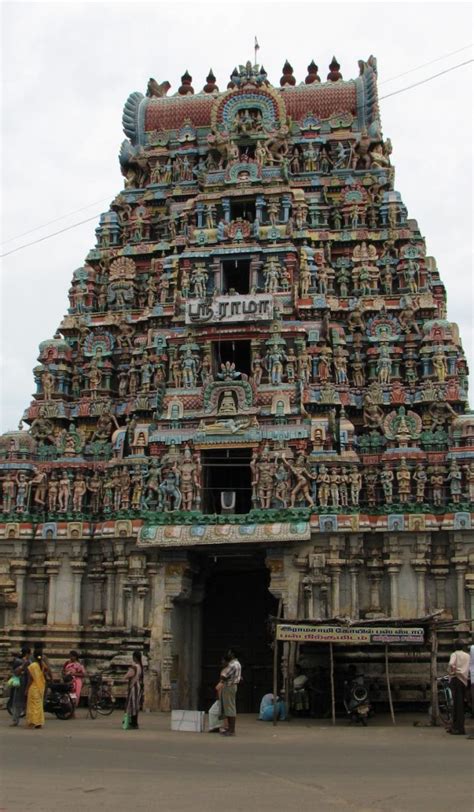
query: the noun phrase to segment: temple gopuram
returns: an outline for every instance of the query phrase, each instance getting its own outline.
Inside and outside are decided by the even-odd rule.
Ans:
[[[131,650],[138,647],[148,653],[147,706],[156,709],[205,707],[216,683],[221,655],[231,644],[240,652],[245,680],[238,694],[242,710],[253,711],[271,686],[271,651],[267,619],[279,611],[283,618],[419,618],[440,609],[463,629],[474,614],[474,415],[468,411],[467,369],[457,325],[447,320],[445,288],[416,221],[410,217],[395,184],[391,142],[382,135],[377,92],[377,62],[359,61],[357,78],[344,80],[334,57],[325,82],[313,61],[301,83],[286,61],[278,87],[272,86],[263,67],[249,63],[233,70],[227,89],[219,90],[212,70],[198,93],[187,71],[173,96],[168,82],[149,81],[146,93],[132,92],[124,106],[120,166],[125,185],[99,219],[95,246],[72,276],[68,311],[53,337],[42,342],[34,375],[36,391],[19,428],[0,437],[0,664],[5,670],[11,653],[26,641],[42,640],[54,666],[74,647],[89,668],[116,674],[118,686]],[[391,666],[400,699],[425,698],[428,663],[405,652]],[[350,657],[376,676],[383,664],[352,647]]]

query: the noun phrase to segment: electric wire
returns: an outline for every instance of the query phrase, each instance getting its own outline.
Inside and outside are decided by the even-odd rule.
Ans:
[[[463,62],[451,67],[431,76],[400,89],[379,97],[379,101],[404,92],[418,86],[426,83],[432,80],[450,72],[456,69],[474,62],[474,59],[470,59],[464,62]]]
[[[93,206],[103,202],[110,198],[106,197],[66,213],[54,219],[14,236],[0,242],[1,245],[4,245],[46,227],[68,217],[85,210]]]
[[[451,67],[431,76],[400,89],[379,97],[379,101],[386,99],[404,92],[431,81],[434,79],[474,62],[474,59],[470,59]],[[0,254],[0,257],[5,257],[23,249],[60,234],[96,219],[100,213],[79,222],[66,227],[63,229],[30,242],[2,254]]]
[[[416,71],[435,63],[466,50],[472,47],[472,43],[468,45],[422,64],[405,71],[382,81],[378,82],[379,86],[395,80]]]
[[[77,227],[81,225],[96,219],[101,216],[99,212],[98,214],[86,219],[66,227],[58,231],[32,241],[2,254],[0,254],[0,257],[5,257],[23,249],[60,234]]]

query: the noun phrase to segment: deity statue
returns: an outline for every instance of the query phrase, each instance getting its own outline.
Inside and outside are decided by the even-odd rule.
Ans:
[[[460,503],[462,492],[462,473],[456,460],[452,460],[446,480],[449,484],[451,497],[451,501],[455,504]]]
[[[356,469],[358,468],[353,467],[348,475],[350,484],[351,504],[354,506],[358,506],[360,493],[362,486],[362,477],[361,473]]]
[[[319,471],[316,478],[319,503],[320,507],[327,507],[329,499],[330,491],[330,475],[326,466],[321,464]]]
[[[191,274],[191,283],[193,290],[193,295],[198,298],[205,298],[207,294],[207,286],[208,274],[204,263],[197,263]]]
[[[396,476],[398,484],[398,488],[399,500],[401,504],[409,502],[411,491],[411,474],[404,458],[402,457],[399,468],[397,471]]]
[[[48,512],[55,513],[57,509],[58,503],[59,483],[56,475],[53,471],[49,480],[48,485],[48,489],[47,493],[48,499]]]
[[[420,504],[424,503],[425,499],[425,492],[428,480],[428,475],[425,468],[424,464],[420,462],[416,466],[415,470],[413,474],[413,479],[416,484],[416,502]]]
[[[376,429],[381,427],[384,415],[383,411],[373,400],[372,396],[367,392],[364,398],[363,418],[365,427],[371,429]]]
[[[346,467],[342,467],[340,475],[339,494],[341,507],[347,507],[349,503],[348,500],[348,485],[350,481],[349,475],[347,471]]]
[[[139,466],[135,466],[132,471],[131,478],[132,495],[131,496],[131,510],[140,510],[142,505],[143,487],[143,476]]]
[[[298,379],[306,385],[310,384],[311,374],[311,359],[309,355],[303,347],[299,352],[297,358],[298,375]]]
[[[92,476],[89,480],[87,484],[87,489],[91,495],[90,504],[90,508],[92,513],[98,513],[100,509],[101,501],[102,481],[97,470],[95,469]]]
[[[179,464],[180,478],[180,486],[182,497],[182,509],[186,511],[191,511],[199,497],[200,485],[200,469],[198,457],[194,459],[189,446],[185,446],[183,454],[183,461]]]
[[[314,501],[309,489],[309,481],[317,479],[316,475],[309,470],[306,465],[306,459],[304,454],[299,454],[294,464],[292,464],[285,459],[285,463],[294,477],[296,481],[290,495],[290,507],[294,507],[298,496],[301,500],[301,495],[310,507],[314,507]]]
[[[41,378],[43,393],[43,399],[46,401],[50,401],[54,390],[54,386],[55,380],[53,375],[48,369],[42,373]]]
[[[34,476],[30,481],[30,487],[33,492],[33,505],[38,505],[40,509],[45,507],[47,494],[48,478],[46,472],[41,469],[36,469],[36,472]]]
[[[274,345],[268,350],[268,352],[265,359],[271,385],[279,386],[282,382],[284,369],[283,363],[286,358],[285,354],[278,346]]]
[[[377,374],[379,383],[384,384],[390,383],[392,368],[392,362],[390,354],[390,348],[385,344],[381,344],[379,348],[379,356],[377,362]]]
[[[392,503],[393,499],[393,486],[394,476],[393,472],[387,464],[385,464],[380,475],[380,479],[382,486],[385,502],[388,505]]]
[[[376,495],[376,489],[378,478],[378,474],[375,468],[371,467],[366,470],[364,474],[364,478],[366,487],[366,492],[368,505],[372,507],[376,505],[377,498]]]
[[[270,509],[274,486],[275,464],[271,459],[268,447],[266,445],[260,453],[256,449],[253,453],[250,466],[252,474],[252,488],[258,500],[261,509]]]
[[[79,471],[72,483],[72,510],[76,513],[81,513],[83,509],[83,501],[87,491],[87,485],[83,475]]]
[[[69,506],[70,492],[70,481],[69,477],[68,472],[64,470],[60,475],[58,486],[58,508],[59,512],[67,512]]]
[[[474,462],[471,462],[469,466],[465,466],[466,481],[468,488],[468,497],[469,501],[474,503]]]
[[[432,363],[434,372],[439,383],[444,383],[446,379],[447,373],[447,364],[446,357],[441,348],[442,347],[437,347],[432,357]]]
[[[365,377],[364,365],[360,351],[356,350],[354,354],[351,366],[352,366],[352,371],[353,385],[358,388],[364,388],[366,380]]]
[[[274,474],[275,482],[274,499],[281,503],[282,508],[288,508],[289,490],[289,473],[282,458],[280,460]]]
[[[443,504],[444,482],[444,475],[440,470],[436,470],[430,477],[430,483],[432,487],[433,504],[438,507]]]
[[[29,487],[29,483],[25,473],[21,471],[16,474],[15,480],[17,486],[16,490],[15,509],[16,513],[25,513],[28,505]]]
[[[196,358],[189,347],[185,352],[181,361],[182,375],[182,381],[184,388],[194,388],[197,382],[198,362]]]
[[[179,487],[180,481],[179,473],[175,465],[167,470],[159,487],[159,508],[165,510],[165,512],[170,512],[181,509],[182,495]]]
[[[330,473],[330,495],[332,507],[339,508],[341,478],[337,468],[333,468]]]
[[[334,367],[335,379],[336,384],[348,384],[347,369],[347,363],[346,359],[343,354],[339,347],[335,352],[333,362]]]

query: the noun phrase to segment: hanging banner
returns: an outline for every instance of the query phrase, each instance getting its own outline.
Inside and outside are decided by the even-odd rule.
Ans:
[[[347,627],[326,625],[317,626],[301,624],[277,624],[276,631],[276,639],[283,641],[312,642],[350,644],[359,644],[388,645],[397,644],[420,645],[424,643],[424,628],[416,628],[373,626],[369,627],[357,626]]]
[[[189,299],[186,303],[185,318],[186,324],[224,322],[242,322],[267,321],[273,319],[273,296],[268,294],[254,294],[252,295],[236,295],[218,296],[210,300],[204,299]]]

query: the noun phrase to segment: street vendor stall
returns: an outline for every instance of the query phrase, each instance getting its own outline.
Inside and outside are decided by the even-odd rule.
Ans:
[[[437,658],[438,644],[437,633],[439,629],[452,630],[456,624],[455,620],[441,619],[441,613],[413,619],[354,620],[346,618],[335,618],[317,621],[304,619],[286,620],[279,618],[272,618],[274,642],[273,694],[277,696],[278,680],[278,643],[317,644],[329,644],[332,723],[336,722],[334,678],[334,646],[342,645],[383,646],[386,689],[392,721],[395,725],[395,717],[390,678],[389,659],[389,648],[406,645],[423,647],[429,645],[430,653],[431,724],[437,725],[439,721],[437,682]],[[288,672],[289,654],[289,645],[286,651]],[[276,724],[275,713],[273,723]]]

